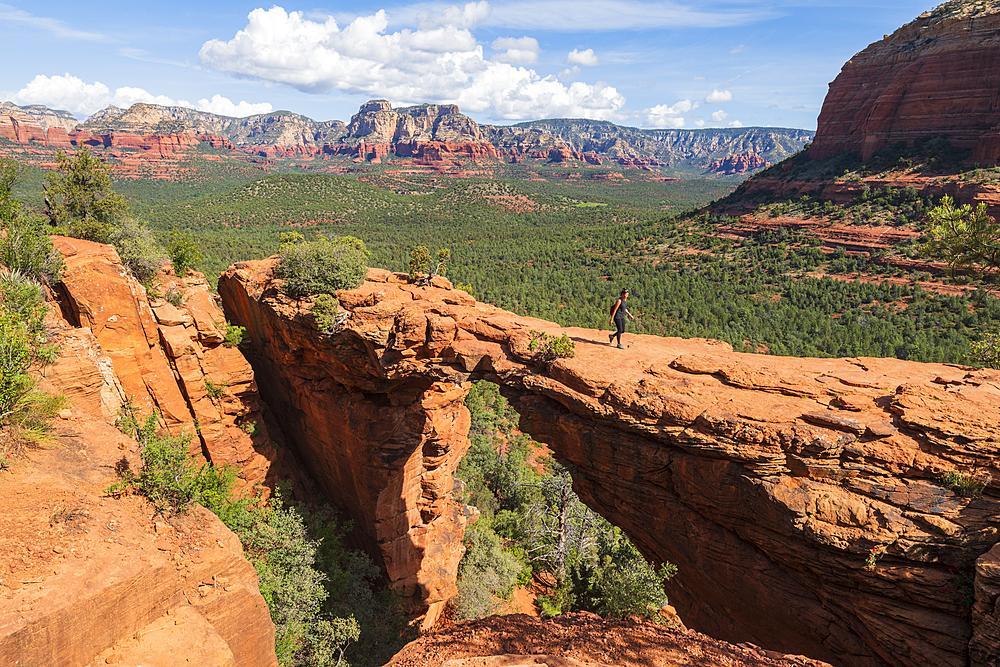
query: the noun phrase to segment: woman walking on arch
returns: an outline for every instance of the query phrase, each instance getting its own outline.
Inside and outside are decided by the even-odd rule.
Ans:
[[[609,344],[614,342],[616,335],[618,340],[616,348],[625,349],[621,342],[621,336],[625,330],[626,316],[634,321],[634,316],[627,310],[627,299],[629,295],[629,289],[623,288],[618,299],[616,301],[611,310],[611,316],[609,320],[609,324],[614,325],[617,330],[609,335]]]

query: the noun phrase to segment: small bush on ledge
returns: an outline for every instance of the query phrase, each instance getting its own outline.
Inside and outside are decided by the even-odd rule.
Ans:
[[[970,498],[979,496],[992,480],[992,476],[986,472],[973,473],[975,472],[947,471],[941,475],[941,482],[952,490],[957,495]]]
[[[535,360],[542,362],[550,362],[560,358],[575,358],[575,343],[564,333],[558,337],[552,337],[541,331],[531,330],[530,335],[529,350],[535,352]]]
[[[369,254],[362,240],[349,236],[337,237],[331,240],[321,235],[312,241],[305,241],[300,233],[291,232],[282,235],[282,243],[279,251],[280,259],[277,269],[277,275],[285,280],[285,291],[295,297],[322,294],[332,294],[338,290],[356,288],[364,282],[367,273]]]

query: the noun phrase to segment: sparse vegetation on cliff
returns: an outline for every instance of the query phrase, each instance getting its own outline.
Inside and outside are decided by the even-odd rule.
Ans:
[[[44,439],[50,428],[50,422],[66,404],[65,399],[37,390],[36,372],[56,358],[59,347],[49,344],[43,320],[47,308],[41,286],[18,272],[0,267],[0,468],[7,466],[24,444]]]
[[[142,464],[137,472],[123,466],[119,470],[120,480],[105,490],[109,494],[136,493],[148,499],[163,515],[183,513],[195,502],[214,512],[239,538],[247,557],[257,572],[261,593],[267,603],[276,628],[275,649],[281,666],[325,667],[330,664],[365,667],[381,665],[410,638],[412,634],[397,598],[391,591],[375,591],[380,571],[362,551],[349,550],[342,544],[350,526],[341,525],[328,507],[310,508],[285,502],[280,490],[266,502],[255,496],[233,497],[236,469],[206,464],[197,467],[189,455],[190,435],[172,436],[160,430],[156,413],[142,417],[128,401],[119,413],[118,428],[139,442]]]
[[[534,579],[548,584],[549,594],[537,598],[541,612],[549,617],[580,609],[617,617],[636,615],[659,619],[659,610],[666,601],[662,586],[677,570],[669,563],[656,570],[639,553],[622,532],[584,505],[573,491],[569,470],[546,457],[536,461],[538,445],[514,429],[518,416],[492,382],[475,382],[465,401],[471,413],[470,448],[455,474],[466,483],[466,502],[479,508],[482,517],[465,534],[466,553],[459,567],[459,595],[454,602],[457,619],[468,620],[494,613],[518,586],[525,587]]]

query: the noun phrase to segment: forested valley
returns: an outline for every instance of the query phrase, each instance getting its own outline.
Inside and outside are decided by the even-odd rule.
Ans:
[[[193,239],[202,252],[202,269],[212,278],[232,262],[275,254],[283,232],[296,229],[307,237],[352,235],[363,240],[372,254],[372,265],[405,272],[411,247],[451,250],[447,276],[468,289],[478,299],[523,314],[541,317],[567,326],[606,327],[608,307],[623,286],[632,290],[631,310],[637,315],[634,331],[669,336],[714,338],[728,342],[737,350],[796,356],[870,356],[953,363],[966,363],[969,345],[995,329],[1000,306],[984,287],[970,296],[951,296],[923,289],[916,281],[882,281],[891,273],[864,254],[822,251],[817,240],[792,231],[761,231],[738,240],[716,233],[727,217],[700,213],[695,209],[730,191],[735,184],[716,181],[649,182],[635,179],[610,185],[604,181],[443,179],[420,174],[399,175],[376,172],[359,178],[327,175],[274,175],[240,185],[227,192],[170,201],[163,193],[152,203],[135,205],[163,239],[174,229]],[[873,208],[898,210],[901,221],[917,221],[932,204],[900,194],[847,206],[869,217]],[[805,206],[797,198],[770,205],[783,214]],[[807,201],[805,215],[830,209]],[[846,279],[865,272],[867,280]]]

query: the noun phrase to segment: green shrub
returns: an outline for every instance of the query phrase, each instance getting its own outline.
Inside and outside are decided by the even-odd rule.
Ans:
[[[218,400],[223,397],[228,386],[224,381],[217,384],[210,379],[206,377],[204,383],[206,393],[212,400]]]
[[[158,415],[154,412],[144,419],[140,418],[132,402],[128,400],[119,411],[118,428],[139,442],[141,464],[138,472],[126,467],[120,470],[120,481],[105,489],[111,496],[133,491],[146,497],[160,513],[167,515],[184,513],[192,503],[199,502],[204,498],[207,504],[218,504],[221,498],[226,498],[235,481],[235,470],[228,468],[220,470],[209,464],[198,467],[192,460],[189,449],[191,435],[182,433],[178,436],[161,435],[157,431]]]
[[[458,580],[458,595],[455,602],[457,620],[470,620],[492,614],[496,607],[495,598],[508,599],[517,585],[519,576],[524,569],[524,563],[518,560],[515,555],[501,548],[499,538],[484,521],[479,521],[466,530],[465,538],[466,552],[459,565]]]
[[[166,249],[175,274],[179,276],[185,274],[188,269],[196,269],[203,259],[198,247],[191,238],[174,229],[171,233]]]
[[[24,443],[45,439],[51,420],[65,406],[65,399],[37,391],[35,372],[55,359],[59,352],[58,347],[49,344],[43,321],[47,308],[42,287],[17,271],[0,272],[0,447],[4,456],[13,455]]]
[[[970,355],[975,363],[989,368],[1000,369],[1000,335],[996,334],[986,334],[982,340],[975,342],[970,345]]]
[[[986,471],[976,473],[972,472],[951,471],[947,471],[941,475],[941,482],[959,496],[966,497],[974,497],[979,496],[992,480],[992,476]]]
[[[24,167],[9,158],[0,158],[0,264],[24,276],[46,284],[52,284],[59,281],[63,267],[62,256],[53,248],[49,235],[48,227],[44,218],[25,211],[23,206],[13,195],[13,188],[24,171]]]
[[[349,315],[346,311],[341,311],[339,307],[339,300],[335,297],[329,294],[320,294],[315,297],[312,309],[312,313],[315,319],[318,329],[324,333],[337,333],[346,321]]]
[[[361,240],[349,236],[337,237],[332,240],[320,235],[315,241],[284,242],[279,250],[280,259],[277,269],[277,275],[285,280],[285,290],[291,295],[297,297],[321,294],[331,294],[341,289],[353,289],[363,284],[367,271],[367,263],[370,255]]]
[[[535,352],[535,361],[550,362],[560,358],[575,358],[575,342],[564,333],[558,337],[552,337],[542,331],[530,330],[529,350]]]
[[[117,220],[115,224],[108,227],[107,240],[102,242],[109,243],[114,246],[123,264],[140,283],[148,284],[162,266],[165,258],[163,253],[157,245],[151,231],[146,227],[145,223],[131,216],[127,216]]]
[[[225,322],[225,331],[223,345],[227,347],[236,347],[242,343],[247,329],[244,327],[227,322]]]

